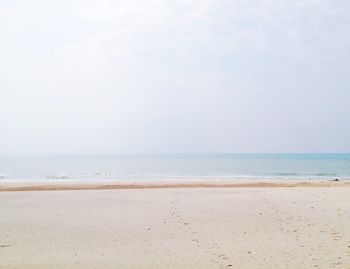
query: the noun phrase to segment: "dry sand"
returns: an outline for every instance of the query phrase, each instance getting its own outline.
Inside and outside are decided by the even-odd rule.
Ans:
[[[253,186],[247,187],[224,188],[219,186],[212,188],[195,187],[189,188],[156,188],[95,190],[37,191],[17,191],[7,184],[0,187],[4,191],[0,192],[0,268],[46,269],[65,268],[162,269],[182,269],[237,268],[241,269],[304,268],[350,268],[350,188],[340,185],[342,187],[320,187],[320,185],[292,188],[262,185],[266,188]]]

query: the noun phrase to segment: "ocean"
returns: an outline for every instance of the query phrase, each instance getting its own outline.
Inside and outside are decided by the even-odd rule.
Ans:
[[[250,180],[301,179],[306,180],[333,179],[337,178],[345,180],[350,179],[350,154],[260,154],[143,154],[121,155],[96,155],[22,156],[0,157],[0,181],[109,181],[188,180]]]

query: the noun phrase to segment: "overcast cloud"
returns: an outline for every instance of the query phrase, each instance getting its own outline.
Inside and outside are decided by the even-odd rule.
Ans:
[[[184,1],[162,0],[72,0],[50,1],[0,0],[0,154],[124,153],[219,152],[350,152],[350,0],[283,0],[279,1],[261,0],[188,0]]]

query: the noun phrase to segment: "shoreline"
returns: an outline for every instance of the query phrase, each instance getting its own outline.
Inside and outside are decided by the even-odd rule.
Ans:
[[[111,182],[36,182],[0,182],[0,192],[11,191],[53,191],[76,190],[102,190],[125,189],[161,189],[184,188],[295,188],[300,187],[313,188],[336,187],[350,187],[350,181],[333,181],[335,180],[309,181],[304,180],[296,181],[281,180],[259,181],[211,181],[204,180],[200,181],[161,181],[131,182],[123,182],[119,181]]]

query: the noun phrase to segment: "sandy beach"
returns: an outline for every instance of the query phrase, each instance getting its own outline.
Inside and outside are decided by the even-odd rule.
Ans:
[[[238,268],[258,269],[267,268],[350,268],[350,189],[348,184],[327,182],[312,185],[299,183],[294,185],[273,183],[269,184],[224,186],[193,185],[189,186],[163,185],[126,186],[99,184],[88,185],[26,184],[0,184],[0,268],[37,268],[75,268],[79,269],[100,268],[146,269],[167,268],[175,269]]]

